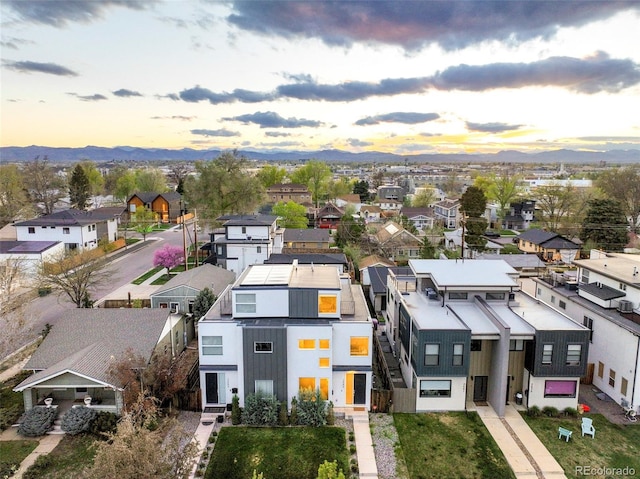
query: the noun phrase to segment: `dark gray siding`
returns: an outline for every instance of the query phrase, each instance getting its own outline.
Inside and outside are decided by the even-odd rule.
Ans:
[[[292,318],[318,318],[318,290],[300,289],[289,289],[289,316]]]
[[[468,330],[420,330],[416,336],[417,344],[412,355],[412,364],[417,376],[468,376],[470,356],[470,346],[471,332]],[[439,344],[439,362],[438,366],[425,366],[425,343]],[[464,344],[463,362],[461,366],[453,366],[453,344]]]
[[[244,327],[243,332],[243,357],[245,370],[244,379],[245,394],[251,394],[255,392],[255,380],[273,380],[274,393],[279,401],[287,401],[288,397],[287,386],[287,352],[286,331],[284,327],[267,328],[257,327]],[[273,353],[254,353],[254,342],[273,342]]]
[[[556,377],[569,376],[584,376],[586,371],[589,343],[589,330],[579,331],[537,331],[534,344],[527,348],[526,361],[525,367],[535,376],[541,377],[544,376]],[[580,364],[575,366],[566,364],[567,354],[567,346],[570,344],[578,344],[582,345],[581,352]],[[542,364],[543,350],[543,344],[553,344],[553,350],[551,365]]]
[[[410,315],[405,306],[401,303],[399,308],[399,312],[398,316],[399,320],[398,326],[399,336],[401,342],[406,352],[410,350],[411,336],[410,326],[412,322]]]

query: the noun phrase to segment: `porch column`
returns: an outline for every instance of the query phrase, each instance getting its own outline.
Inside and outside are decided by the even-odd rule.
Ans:
[[[33,408],[33,390],[31,389],[27,389],[23,391],[23,398],[25,412]]]

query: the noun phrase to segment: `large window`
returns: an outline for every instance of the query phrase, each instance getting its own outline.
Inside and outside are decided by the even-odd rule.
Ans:
[[[588,328],[589,328],[590,332],[589,336],[589,340],[592,344],[593,340],[593,319],[588,317],[589,316],[584,316],[583,319],[583,325]]]
[[[236,312],[241,313],[256,313],[256,294],[238,293],[236,296]]]
[[[544,344],[543,347],[542,364],[546,365],[550,365],[552,363],[553,351],[553,344]]]
[[[70,234],[70,228],[66,227],[63,227],[63,234]]]
[[[439,366],[439,359],[440,345],[438,344],[429,343],[425,345],[425,361],[424,359],[425,366]]]
[[[486,295],[486,300],[504,300],[505,298],[505,293],[503,292],[497,293],[499,292],[487,292]]]
[[[255,380],[255,393],[260,393],[271,396],[275,394],[274,393],[273,380]]]
[[[329,379],[327,378],[320,378],[320,391],[321,399],[326,400],[328,400],[329,388]]]
[[[524,340],[510,340],[510,346],[509,350],[512,351],[523,351],[524,349]]]
[[[453,347],[453,360],[452,362],[453,366],[462,366],[463,364],[464,346],[464,344],[454,344]]]
[[[598,377],[602,379],[603,378],[604,370],[604,365],[603,363],[599,361],[598,364],[598,371],[597,373]]]
[[[368,356],[369,352],[369,337],[350,337],[350,356]]]
[[[298,341],[299,345],[299,349],[307,350],[311,350],[315,349],[315,340],[313,339],[299,339]]]
[[[464,300],[468,299],[468,293],[466,292],[450,292],[449,295],[449,299],[452,300]]]
[[[581,344],[569,344],[567,347],[566,365],[576,366],[580,365],[581,353]]]
[[[35,227],[28,227],[28,234],[35,234]]]
[[[324,368],[328,368],[330,365],[330,358],[326,357],[320,357],[319,360],[319,367]]]
[[[299,390],[308,390],[315,391],[316,386],[315,385],[315,378],[311,377],[300,377],[299,380]]]
[[[420,397],[424,398],[427,397],[451,397],[451,380],[420,380]]]
[[[337,312],[337,295],[331,295],[323,294],[318,296],[318,312],[321,314],[329,314]]]
[[[222,336],[202,336],[202,355],[223,355],[223,349]]]
[[[545,386],[544,397],[559,397],[572,398],[576,397],[577,385],[577,381],[549,380],[545,381]]]
[[[273,342],[254,342],[254,352],[257,353],[272,353],[273,351]]]

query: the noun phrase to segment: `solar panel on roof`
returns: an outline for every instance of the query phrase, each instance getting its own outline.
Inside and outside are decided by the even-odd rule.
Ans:
[[[252,267],[242,282],[242,285],[271,285],[288,284],[292,269],[292,265],[283,265],[278,264],[274,265],[261,265]]]

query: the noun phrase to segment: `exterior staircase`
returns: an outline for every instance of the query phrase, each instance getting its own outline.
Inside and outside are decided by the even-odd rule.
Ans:
[[[64,435],[65,433],[61,428],[61,416],[59,415],[54,422],[53,427],[51,430],[46,433],[49,435]]]

